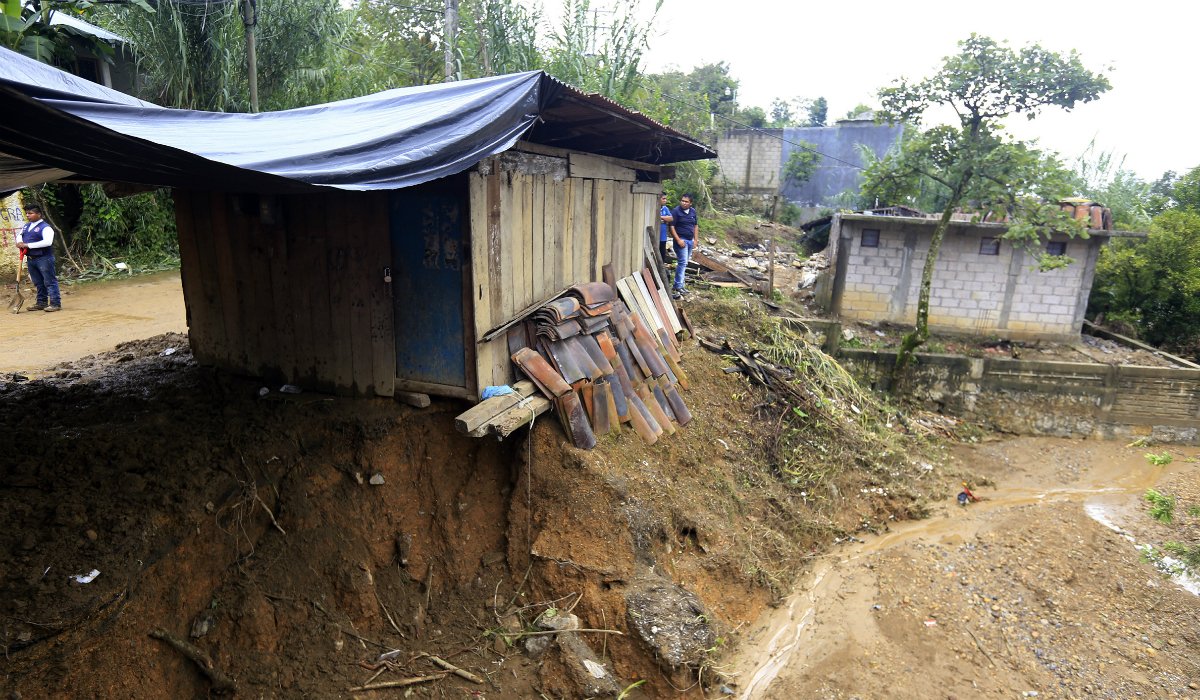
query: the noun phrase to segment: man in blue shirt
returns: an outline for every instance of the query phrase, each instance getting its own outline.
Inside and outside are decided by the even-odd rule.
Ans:
[[[685,271],[693,249],[698,226],[698,216],[696,211],[692,206],[692,195],[684,194],[680,199],[680,203],[671,211],[672,221],[671,233],[674,239],[674,250],[677,260],[672,297],[680,300],[685,292]]]
[[[26,251],[26,259],[29,275],[37,290],[37,301],[30,311],[58,312],[61,307],[60,293],[55,271],[55,258],[53,250],[54,230],[43,220],[41,207],[35,204],[30,204],[24,207],[27,222],[22,229],[17,247]]]
[[[664,264],[666,263],[670,228],[673,221],[671,208],[668,205],[668,196],[663,192],[660,196],[660,226],[659,247],[660,257]]]

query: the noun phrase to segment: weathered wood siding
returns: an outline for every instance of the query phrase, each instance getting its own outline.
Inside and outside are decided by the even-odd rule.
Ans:
[[[602,267],[612,263],[617,279],[642,268],[648,226],[657,226],[657,187],[635,182],[637,173],[627,163],[578,154],[552,156],[511,151],[482,161],[469,177],[472,270],[475,340],[513,318],[517,313],[573,284],[602,280]],[[506,337],[502,335],[490,342],[477,344],[476,366],[479,386],[510,384],[514,380]]]
[[[344,395],[393,395],[396,369],[391,289],[383,280],[383,269],[391,264],[386,194],[338,192],[299,196],[244,195],[175,191],[182,272],[192,350],[199,361],[238,373]]]

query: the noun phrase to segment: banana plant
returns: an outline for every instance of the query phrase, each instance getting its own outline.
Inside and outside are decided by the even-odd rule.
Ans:
[[[0,45],[44,63],[54,63],[56,56],[70,57],[72,43],[81,43],[95,56],[107,62],[112,63],[113,47],[103,40],[70,26],[51,24],[50,19],[53,12],[63,12],[75,17],[86,15],[98,4],[95,0],[0,0]],[[146,0],[125,0],[129,4],[149,12],[155,12]]]

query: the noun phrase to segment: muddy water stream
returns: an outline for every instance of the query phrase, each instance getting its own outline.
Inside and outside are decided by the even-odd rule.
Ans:
[[[1023,506],[1066,502],[1077,503],[1092,519],[1124,536],[1135,547],[1137,542],[1120,526],[1135,516],[1145,517],[1138,508],[1146,490],[1185,470],[1196,470],[1196,466],[1178,459],[1166,467],[1152,465],[1140,454],[1146,450],[1126,450],[1128,454],[1089,463],[1070,485],[1043,483],[1053,480],[1025,473],[998,488],[977,494],[985,499],[964,509],[954,505],[949,497],[943,513],[922,521],[912,521],[894,525],[887,534],[841,546],[819,560],[780,607],[760,620],[747,637],[734,663],[741,699],[773,698],[772,683],[791,666],[803,665],[806,659],[821,656],[823,642],[815,630],[817,613],[830,603],[851,566],[870,556],[912,542],[935,541],[950,537],[970,538],[1004,511]],[[1197,594],[1196,580],[1176,580],[1178,584]],[[1194,456],[1195,448],[1182,450]]]

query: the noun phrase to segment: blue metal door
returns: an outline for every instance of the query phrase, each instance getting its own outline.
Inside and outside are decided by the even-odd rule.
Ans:
[[[466,232],[463,197],[460,193],[417,187],[391,192],[389,203],[390,232],[393,252],[393,295],[396,340],[397,378],[404,380],[455,387],[467,387],[466,343],[464,316],[464,266],[466,259]]]

